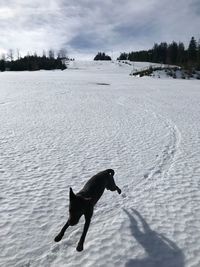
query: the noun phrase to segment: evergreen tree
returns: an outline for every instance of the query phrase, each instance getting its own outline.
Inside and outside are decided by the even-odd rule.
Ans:
[[[178,47],[178,48],[177,63],[182,65],[183,64],[186,62],[185,48],[183,43],[181,42],[179,42]]]
[[[0,69],[1,73],[3,71],[5,71],[5,60],[1,59],[0,60]]]
[[[159,62],[158,46],[158,45],[156,42],[153,47],[152,56],[152,57],[153,62],[157,62],[155,63]]]
[[[165,65],[167,58],[167,51],[168,47],[166,42],[162,42],[158,47],[158,56],[159,54],[158,58],[160,63],[164,63]]]
[[[198,60],[200,60],[200,40],[199,38],[197,50],[198,52]]]
[[[127,59],[131,61],[147,61],[151,62],[169,64],[173,64],[191,68],[192,67],[198,67],[199,70],[200,68],[200,39],[198,45],[196,41],[193,36],[190,41],[188,49],[185,49],[184,45],[181,41],[178,44],[174,41],[170,44],[163,42],[159,44],[155,43],[152,49],[148,50],[129,52],[131,53],[121,53],[120,57],[118,59],[124,60]]]
[[[188,57],[189,63],[190,63],[194,62],[193,63],[197,61],[197,43],[194,37],[192,37],[190,43],[189,42],[188,53]]]
[[[39,55],[38,57],[36,53],[35,54],[30,56],[29,54],[26,56],[22,58],[17,59],[12,61],[8,61],[0,60],[0,71],[4,71],[4,70],[8,69],[11,71],[25,71],[23,70],[35,71],[41,69],[48,70],[59,69],[63,70],[67,68],[66,67],[65,64],[63,64],[61,59],[57,58],[58,59],[53,58],[49,58],[44,56],[40,57]]]
[[[119,57],[118,56],[117,60],[127,60],[128,58],[128,54],[126,53],[121,53]]]
[[[98,53],[94,58],[94,60],[111,60],[111,57],[107,55],[103,52],[102,54],[102,52],[98,52]]]
[[[168,63],[171,64],[177,64],[178,52],[178,47],[177,43],[173,41],[168,47]]]
[[[199,71],[200,69],[200,38],[199,40],[197,50],[197,65]]]

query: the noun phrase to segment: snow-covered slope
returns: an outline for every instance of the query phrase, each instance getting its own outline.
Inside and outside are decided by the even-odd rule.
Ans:
[[[200,81],[139,78],[129,76],[132,66],[115,62],[74,62],[70,63],[69,69],[62,71],[38,72],[0,73],[0,195],[0,266],[8,267],[13,266],[76,266],[87,267],[92,266],[161,267],[200,267],[200,156]],[[92,175],[107,168],[113,168],[116,172],[115,181],[122,190],[122,195],[106,190],[96,207],[85,243],[85,250],[79,254],[75,249],[82,231],[84,220],[74,227],[69,228],[60,243],[54,243],[53,239],[67,220],[68,212],[68,195],[70,185],[76,193]]]

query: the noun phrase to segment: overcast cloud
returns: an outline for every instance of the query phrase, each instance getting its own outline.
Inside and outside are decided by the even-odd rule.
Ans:
[[[19,49],[22,54],[36,51],[41,54],[42,50],[66,48],[70,56],[80,57],[88,57],[95,55],[99,51],[104,51],[110,54],[119,55],[120,52],[151,48],[155,42],[168,41],[182,41],[187,45],[192,35],[198,40],[200,37],[200,0],[178,0],[174,1],[164,0],[141,0],[137,1],[131,0],[36,0],[28,2],[27,0],[0,0],[0,53],[4,52],[11,48],[15,50]]]

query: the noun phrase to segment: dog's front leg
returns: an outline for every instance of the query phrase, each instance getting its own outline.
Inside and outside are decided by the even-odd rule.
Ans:
[[[119,195],[120,193],[121,195],[121,189],[117,186],[116,185],[116,189]]]
[[[67,221],[67,222],[61,230],[59,234],[55,237],[54,241],[57,242],[59,242],[62,238],[63,237],[66,230],[69,226],[69,221]]]
[[[91,221],[92,214],[88,215],[85,215],[85,223],[84,227],[83,232],[80,239],[78,244],[76,250],[79,251],[79,252],[83,250],[83,246],[87,232]]]

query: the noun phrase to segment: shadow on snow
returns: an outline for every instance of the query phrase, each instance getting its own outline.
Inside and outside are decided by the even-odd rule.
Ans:
[[[144,249],[147,255],[145,258],[139,259],[131,259],[124,265],[127,267],[180,267],[184,267],[184,256],[182,252],[178,246],[173,242],[164,236],[152,230],[145,220],[137,210],[131,209],[131,213],[125,209],[124,210],[128,216],[130,220],[130,227],[132,235]],[[143,230],[140,229],[139,225],[142,225]]]

